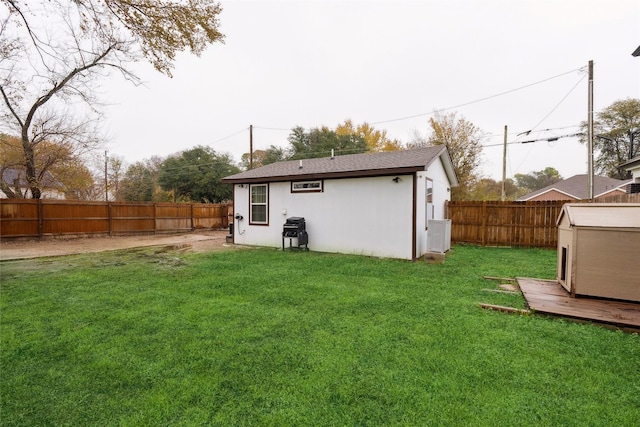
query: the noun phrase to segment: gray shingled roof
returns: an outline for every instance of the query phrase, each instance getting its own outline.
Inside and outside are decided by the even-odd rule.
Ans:
[[[28,183],[26,177],[26,173],[24,168],[7,168],[2,171],[2,178],[9,186],[13,187],[15,180],[18,180],[18,185],[22,188],[28,188]],[[55,179],[51,173],[46,170],[41,180],[40,184],[45,187],[51,188],[56,187],[61,185],[61,183]]]
[[[517,199],[519,201],[525,201],[552,190],[556,190],[574,197],[577,199],[588,199],[587,178],[587,174],[579,174],[564,180],[527,194]],[[600,176],[594,176],[594,197],[598,197],[612,190],[623,186],[629,183],[629,180],[620,180],[612,178]]]
[[[386,152],[345,155],[330,157],[286,161],[270,164],[265,166],[226,177],[223,181],[234,183],[265,181],[281,181],[290,180],[293,176],[297,179],[313,179],[343,177],[349,176],[356,177],[396,174],[403,172],[413,172],[426,169],[432,162],[442,156],[446,159],[445,168],[453,185],[457,185],[457,180],[447,152],[443,145],[409,150]]]

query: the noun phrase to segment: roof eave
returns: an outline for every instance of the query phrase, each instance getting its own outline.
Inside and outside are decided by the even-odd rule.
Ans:
[[[564,204],[562,208],[558,217],[556,220],[556,226],[557,228],[560,224],[562,220],[563,216],[567,215],[568,216],[570,225],[572,225],[571,222],[571,218],[568,213],[568,208],[569,208],[567,204]]]
[[[403,167],[384,169],[360,170],[337,172],[328,172],[301,174],[243,178],[223,178],[222,181],[227,183],[238,184],[295,181],[326,179],[357,178],[396,175],[403,175],[412,174],[417,172],[426,170],[426,166],[412,166],[410,167]]]
[[[457,177],[453,163],[446,147],[444,144],[440,153],[437,158],[440,158],[450,183],[450,187],[459,187],[459,181]]]
[[[618,191],[625,193],[627,192],[622,188],[620,187],[623,187],[629,184],[624,184],[624,185],[613,188],[610,189],[597,194],[598,195],[594,195],[594,198],[602,197],[607,195],[613,192]]]
[[[619,167],[623,169],[628,171],[637,167],[640,166],[640,157],[637,157],[619,165]]]

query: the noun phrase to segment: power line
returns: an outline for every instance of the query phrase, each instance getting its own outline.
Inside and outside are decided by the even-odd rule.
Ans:
[[[576,69],[532,83],[513,89],[489,96],[453,106],[441,109],[438,109],[433,112],[419,114],[393,119],[380,121],[371,123],[373,125],[386,123],[405,120],[418,117],[435,114],[435,112],[444,111],[455,109],[469,105],[481,102],[501,96],[521,90],[570,74],[579,71],[584,71],[586,67],[581,67]]]
[[[398,118],[368,123],[371,125],[375,125],[405,120],[413,118],[435,114],[437,112],[451,110],[478,103],[502,96],[550,81],[572,73],[584,71],[586,67],[581,67],[550,77],[516,88],[485,97],[446,108],[438,109],[433,112],[417,114]],[[542,120],[531,129],[534,129],[547,119],[566,99],[571,93],[580,83],[584,79],[584,75]],[[253,126],[254,129],[277,131],[291,131],[291,129],[263,126]],[[214,141],[210,144],[215,144],[222,141],[237,135],[248,130],[248,128],[245,128]],[[483,145],[483,147],[491,147],[504,144],[491,144],[489,145]],[[518,143],[517,140],[508,144]],[[319,154],[317,153],[306,153],[309,154]],[[555,129],[546,129],[548,131]],[[564,129],[562,128],[554,128],[557,129]],[[527,135],[532,131],[530,130]]]
[[[585,76],[583,76],[568,92],[551,110],[548,114],[543,117],[532,129],[534,129],[542,123],[563,103],[578,85],[584,80]]]
[[[280,128],[266,127],[257,126],[253,126],[254,129],[266,130],[279,131],[291,131],[291,129]]]
[[[512,141],[507,143],[507,145],[518,144],[524,144],[542,142],[554,142],[562,138],[566,138],[578,136],[582,136],[582,133],[574,133],[572,134],[568,134],[544,138],[533,139],[524,141]],[[505,143],[495,143],[497,144],[482,145],[482,148],[488,147],[503,146]]]
[[[579,80],[551,110],[551,111],[542,118],[532,129],[534,129],[542,123],[563,103],[573,91],[584,79],[586,75],[583,75]],[[524,157],[516,169],[519,170],[527,159],[530,154],[532,149],[530,149]],[[546,142],[556,141],[561,137],[546,138]],[[577,133],[571,135],[561,136],[562,137],[567,137],[580,135]],[[530,141],[523,141],[520,143],[526,143],[535,142],[535,140]],[[527,135],[532,131],[528,131]]]
[[[214,144],[237,135],[248,130],[248,128],[244,128],[241,130],[236,132],[221,138],[210,143],[210,144]]]
[[[321,151],[312,151],[299,153],[295,153],[296,158],[290,158],[284,159],[285,161],[294,160],[301,160],[313,158],[318,158],[314,155],[321,154],[325,154],[327,158],[331,154],[331,150],[325,150]],[[333,154],[345,153],[349,154],[366,153],[369,148],[354,148],[352,149],[333,149]],[[315,157],[309,157],[313,155]],[[298,157],[302,155],[304,157]]]
[[[441,109],[437,109],[432,112],[427,113],[423,113],[391,119],[368,123],[371,125],[375,125],[405,120],[418,117],[431,115],[437,112],[451,110],[470,105],[488,100],[508,94],[518,91],[540,84],[556,79],[575,72],[584,71],[586,67],[581,67],[550,77],[513,89],[471,101]],[[262,126],[254,126],[255,129],[278,131],[290,131],[290,129]],[[569,92],[570,93],[584,79],[584,75]],[[541,122],[545,120],[557,107],[556,106]],[[560,101],[559,106],[568,95],[568,94]],[[328,128],[334,130],[334,128]]]
[[[580,125],[573,125],[569,126],[565,126],[553,128],[541,129],[535,131],[536,132],[543,132],[568,129],[580,127]],[[534,131],[532,130],[528,130],[528,131],[516,133],[517,132],[509,132],[508,135],[514,135],[519,136],[522,134],[527,134],[527,135]],[[488,138],[497,137],[503,137],[505,133],[495,133],[494,134],[490,134],[484,135]],[[502,146],[503,143],[498,144]]]
[[[433,112],[417,114],[398,118],[368,123],[374,125],[400,121],[423,116],[431,115],[436,112],[452,110],[488,100],[508,94],[556,79],[575,72],[584,71],[586,67],[581,67],[547,78],[513,89],[485,97],[446,108],[438,109]],[[543,122],[562,103],[584,78],[584,75],[551,111],[536,126]],[[252,126],[256,129],[278,131],[289,131],[292,129],[262,126]],[[245,130],[244,128],[243,130],[213,142],[215,143],[237,134]]]

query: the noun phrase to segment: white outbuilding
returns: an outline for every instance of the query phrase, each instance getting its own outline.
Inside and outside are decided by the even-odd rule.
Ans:
[[[640,193],[640,156],[638,156],[618,166],[622,169],[626,171],[631,172],[632,176],[632,182],[629,186],[629,193]]]
[[[580,203],[576,204],[565,204],[557,220],[558,230],[558,282],[573,296],[587,296],[640,302],[640,204],[613,204]]]
[[[234,214],[233,241],[237,244],[279,247],[284,244],[297,246],[297,239],[283,238],[283,233],[288,233],[297,227],[304,227],[304,235],[300,234],[303,245],[308,238],[308,248],[315,251],[353,254],[414,260],[435,249],[442,252],[447,250],[450,223],[445,218],[445,204],[450,198],[450,188],[459,184],[449,155],[444,145],[403,151],[357,154],[278,162],[227,177],[222,181],[234,184]]]

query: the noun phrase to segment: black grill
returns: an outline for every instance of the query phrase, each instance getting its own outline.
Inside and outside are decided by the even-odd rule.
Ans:
[[[282,239],[282,243],[283,251],[285,248],[285,238],[289,238],[289,248],[291,249],[295,247],[291,244],[293,239],[297,240],[297,244],[296,248],[299,249],[304,245],[304,249],[308,251],[308,235],[306,231],[306,223],[304,217],[289,217],[283,226]]]

